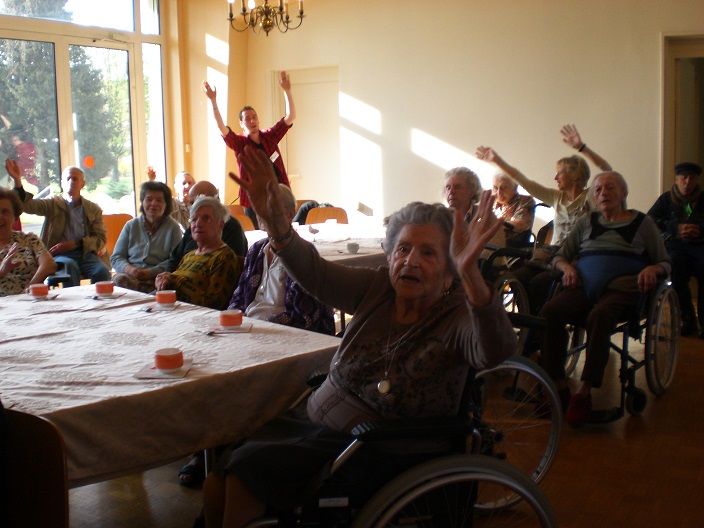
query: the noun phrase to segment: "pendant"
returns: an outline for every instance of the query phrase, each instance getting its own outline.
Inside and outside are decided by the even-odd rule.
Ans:
[[[379,382],[377,386],[378,392],[383,395],[385,395],[390,392],[391,386],[390,381],[385,378],[380,381]]]

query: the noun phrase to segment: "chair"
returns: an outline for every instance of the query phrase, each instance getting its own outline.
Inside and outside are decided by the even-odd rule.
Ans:
[[[415,418],[360,424],[351,431],[353,440],[332,464],[332,476],[324,482],[316,497],[293,512],[277,512],[275,516],[256,521],[248,526],[351,526],[355,528],[403,526],[435,526],[439,527],[482,526],[488,520],[490,526],[512,526],[511,521],[522,526],[557,526],[551,507],[538,486],[555,456],[561,430],[562,416],[554,386],[540,367],[522,358],[511,358],[504,364],[468,377],[460,413],[454,418]],[[378,460],[378,456],[396,456],[397,443],[428,440],[447,439],[446,448],[431,454],[424,452],[419,464],[416,456],[405,471],[381,486],[369,487],[370,475],[365,471],[339,478],[338,470],[346,464],[353,464],[358,453],[371,449],[371,460]],[[535,414],[537,391],[542,391],[550,401],[554,414],[546,419]],[[509,399],[503,390],[519,372],[522,377],[521,391],[513,391]]]
[[[134,217],[125,213],[120,213],[118,214],[109,214],[103,215],[103,220],[107,233],[107,238],[105,248],[108,253],[108,257],[113,253],[116,242],[125,224]]]
[[[231,215],[233,216],[240,215],[245,215],[245,207],[239,204],[230,204],[228,207]]]
[[[233,214],[232,217],[236,219],[240,224],[244,232],[245,231],[251,231],[256,230],[252,221],[247,215],[243,214]]]
[[[44,418],[11,410],[5,410],[5,420],[2,431],[3,451],[3,459],[2,464],[5,507],[3,513],[3,526],[9,528],[39,526],[46,528],[69,528],[68,490],[64,443],[61,434],[53,424]]]
[[[324,223],[327,219],[336,219],[338,224],[348,224],[348,219],[346,211],[342,208],[338,207],[316,207],[309,211],[306,218],[306,224]]]

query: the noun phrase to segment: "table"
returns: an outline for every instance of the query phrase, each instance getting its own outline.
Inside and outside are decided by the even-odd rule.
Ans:
[[[34,301],[27,295],[0,298],[0,397],[6,407],[45,417],[57,425],[66,442],[69,484],[78,486],[164,464],[201,449],[227,443],[247,435],[284,410],[304,391],[306,377],[316,369],[326,369],[340,339],[244,317],[243,329],[251,323],[249,332],[208,336],[201,332],[218,325],[218,311],[178,302],[172,311],[140,311],[146,306],[154,306],[153,296],[116,288],[117,297],[106,300],[93,300],[94,286],[54,290],[59,296],[52,300]],[[134,374],[153,362],[154,351],[166,347],[179,347],[193,363],[185,377],[176,379],[137,379]]]
[[[331,221],[324,224],[303,225],[299,226],[293,223],[297,233],[303,238],[313,243],[321,256],[327,260],[338,262],[348,266],[359,267],[377,267],[387,265],[387,260],[382,249],[383,232],[366,229],[358,229],[348,224],[341,224]],[[266,232],[259,230],[245,232],[249,245],[267,236]],[[347,249],[348,242],[355,242],[359,244],[359,251],[355,254],[350,253]]]

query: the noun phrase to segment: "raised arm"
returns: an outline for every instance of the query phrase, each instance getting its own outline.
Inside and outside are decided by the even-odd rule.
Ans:
[[[6,170],[8,174],[14,181],[15,188],[22,188],[21,174],[21,170],[18,165],[17,161],[6,158],[5,163]]]
[[[563,142],[579,152],[589,159],[590,161],[602,171],[609,171],[613,170],[610,164],[583,142],[575,125],[568,125],[564,125],[560,131],[563,137]]]
[[[465,225],[462,211],[455,210],[455,218],[451,244],[451,254],[468,299],[473,306],[480,307],[486,306],[492,301],[492,292],[481,274],[478,261],[482,251],[497,231],[501,228],[502,224],[492,212],[494,199],[491,195],[491,191],[485,190],[482,194],[476,211],[469,225]]]
[[[203,81],[201,87],[203,91],[210,100],[211,102],[214,117],[217,125],[220,131],[223,136],[227,135],[229,131],[229,128],[224,122],[221,115],[216,101],[217,93],[216,89],[210,87],[209,83],[207,81]]]
[[[516,168],[505,162],[491,147],[479,146],[476,150],[476,157],[481,160],[493,164],[503,172],[520,185],[526,189],[530,195],[535,197],[542,201],[553,204],[554,196],[558,191],[542,185],[528,178]]]
[[[286,114],[284,118],[285,123],[290,126],[296,118],[296,114],[295,105],[291,93],[291,87],[290,78],[284,70],[280,74],[280,78],[279,83],[284,93],[286,108]]]

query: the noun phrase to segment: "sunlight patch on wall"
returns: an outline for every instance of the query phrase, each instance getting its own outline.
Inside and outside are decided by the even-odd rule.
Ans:
[[[229,64],[229,46],[227,42],[206,33],[205,40],[205,49],[207,57],[208,57],[226,66]],[[220,93],[226,93],[225,91]]]
[[[381,114],[379,110],[365,103],[342,92],[339,93],[339,112],[341,118],[347,120],[364,129],[377,135],[381,134]]]
[[[354,223],[365,223],[378,222],[383,212],[382,158],[381,147],[376,143],[341,125],[340,130],[340,166],[341,188],[344,199],[344,206],[350,216],[354,215]],[[367,216],[356,211],[360,202],[373,210],[374,216]]]
[[[497,170],[491,166],[479,160],[472,155],[414,127],[411,131],[411,149],[413,153],[434,164],[446,171],[452,168],[462,166],[467,167],[474,171],[479,177],[483,188],[487,189],[491,189],[493,181],[493,177]]]
[[[204,97],[207,101],[207,107],[203,108],[207,110],[207,140],[208,156],[207,160],[208,168],[208,175],[196,176],[197,179],[203,178],[207,178],[219,189],[221,198],[225,198],[226,158],[225,153],[227,150],[220,134],[219,129],[212,113],[210,101]],[[219,109],[224,120],[227,120],[227,107],[228,80],[227,75],[211,67],[207,67],[206,78],[211,87],[217,90],[218,96],[217,100]]]

